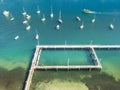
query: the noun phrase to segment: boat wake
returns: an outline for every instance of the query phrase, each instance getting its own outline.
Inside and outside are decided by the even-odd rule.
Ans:
[[[120,12],[116,11],[110,12],[98,12],[87,9],[83,9],[82,12],[86,14],[93,14],[106,15],[120,15]]]
[[[96,12],[93,14],[105,15],[120,15],[120,12]]]

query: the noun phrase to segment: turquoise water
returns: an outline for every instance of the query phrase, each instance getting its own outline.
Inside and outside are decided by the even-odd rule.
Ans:
[[[52,49],[54,50],[42,50],[39,60],[39,65],[93,65],[92,58],[91,59],[90,54],[88,50],[78,50],[80,49],[76,50],[78,49],[74,50],[70,49],[71,50],[67,49],[69,50],[62,49],[64,50],[60,49],[62,50],[56,50]]]
[[[37,29],[40,38],[39,40],[40,44],[48,44],[46,45],[55,44],[65,44],[65,40],[67,45],[68,44],[90,44],[91,39],[92,40],[94,45],[95,44],[120,44],[119,36],[120,30],[119,20],[120,14],[120,0],[93,0],[95,1],[87,0],[14,0],[14,3],[9,0],[1,0],[0,3],[0,65],[1,69],[0,73],[2,73],[0,79],[0,87],[2,86],[3,90],[7,89],[7,90],[11,88],[11,90],[17,90],[17,88],[13,89],[14,84],[8,84],[9,83],[14,80],[12,78],[7,81],[3,84],[4,78],[8,77],[9,78],[11,76],[5,76],[10,74],[12,76],[14,76],[16,72],[13,72],[19,69],[21,70],[21,72],[26,72],[33,55],[37,41],[35,40],[36,30]],[[119,51],[114,50],[116,51],[110,50],[112,51],[97,51],[99,59],[100,58],[101,58],[101,62],[103,66],[102,72],[104,72],[110,75],[111,75],[118,80],[120,77],[119,68],[120,68],[119,64],[120,62]],[[22,17],[23,8],[24,7],[27,13],[31,15],[31,19],[28,23],[32,26],[31,27],[30,31],[25,30],[26,26],[21,23],[24,19],[23,15]],[[60,10],[61,10],[63,23],[64,24],[60,25],[60,30],[56,30],[55,27],[58,23],[57,24],[58,15]],[[15,19],[14,21],[11,21],[3,16],[3,11],[8,9]],[[71,60],[70,58],[70,63],[75,64],[77,63],[77,60],[80,56],[75,57],[75,53],[79,54],[76,51],[74,52],[73,52],[68,53],[74,57],[70,56]],[[99,14],[93,15],[95,14],[85,14],[80,11],[85,8],[89,9],[97,12]],[[81,58],[82,61],[80,63],[88,63],[86,57],[85,59],[86,54],[80,52]],[[52,5],[54,16],[53,20],[49,17],[50,13],[50,8]],[[41,22],[42,14],[44,13],[46,19],[45,23]],[[37,7],[39,4],[40,12],[41,10],[40,16],[36,14]],[[113,23],[115,28],[112,30],[109,29],[109,23]],[[83,20],[84,24],[84,29],[80,31],[79,27],[81,24]],[[77,22],[76,20],[76,16],[80,16],[80,17],[82,21],[81,22]],[[21,85],[24,80],[23,77],[26,74],[24,73],[19,77],[16,78],[18,78],[22,77],[22,81],[20,81]],[[91,21],[94,16],[96,18],[96,22],[92,25]],[[19,39],[15,41],[14,38],[17,34],[21,37]],[[58,52],[57,51],[55,58],[59,58],[60,57]],[[62,60],[64,60],[64,58],[69,58],[65,55]],[[51,52],[50,54],[46,54],[46,56],[50,56]],[[67,62],[65,61],[61,63],[65,64]],[[18,83],[20,79],[18,79]],[[6,86],[8,85],[8,89]],[[22,67],[23,71],[21,69]],[[18,75],[20,75],[19,72]]]
[[[116,50],[112,49],[110,50],[96,50],[97,54],[101,61],[101,63],[103,67],[102,71],[105,72],[106,72],[111,75],[115,77],[116,80],[119,80],[120,79],[119,75],[120,77],[119,67],[120,69],[119,63],[120,65],[120,60],[119,56],[120,54],[120,50]]]

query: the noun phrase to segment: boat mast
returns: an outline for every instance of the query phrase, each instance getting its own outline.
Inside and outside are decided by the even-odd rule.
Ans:
[[[59,12],[59,19],[61,19],[61,9]]]

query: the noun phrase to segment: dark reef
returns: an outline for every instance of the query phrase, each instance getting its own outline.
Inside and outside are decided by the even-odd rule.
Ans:
[[[22,90],[23,84],[25,77],[25,70],[23,68],[19,67],[17,68],[16,68],[10,71],[6,70],[7,69],[0,68],[0,90]]]
[[[62,82],[67,81],[72,82],[70,81],[75,82],[79,82],[77,83],[82,82],[86,84],[86,85],[89,89],[90,90],[120,90],[120,80],[118,81],[116,81],[114,77],[107,74],[107,73],[96,71],[90,71],[92,72],[86,71],[57,71],[59,72],[51,71],[36,71],[34,75],[33,80],[31,87],[31,89],[29,90],[35,90],[35,87],[38,82],[43,82],[48,83],[52,80],[57,79],[61,80]],[[90,75],[90,77],[88,77],[80,78],[81,75],[88,76],[86,75]]]
[[[107,73],[96,71],[90,71],[92,72],[88,71],[82,70],[80,71],[35,71],[31,86],[31,89],[29,90],[35,90],[35,87],[38,82],[43,82],[48,83],[53,80],[56,79],[57,79],[63,82],[65,81],[72,82],[78,82],[76,83],[82,82],[86,84],[86,85],[89,89],[90,90],[119,90],[120,88],[120,80],[118,81],[116,81],[114,77],[107,74]],[[22,90],[24,82],[26,75],[26,70],[20,67],[19,67],[15,69],[10,71],[6,70],[7,69],[0,68],[0,90]],[[79,76],[89,76],[91,77],[86,77],[82,78]]]

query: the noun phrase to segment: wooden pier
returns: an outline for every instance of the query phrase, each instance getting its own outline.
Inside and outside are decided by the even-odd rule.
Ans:
[[[27,78],[24,88],[24,90],[29,90],[32,79],[34,73],[35,67],[37,64],[37,60],[38,62],[40,48],[37,48],[36,46],[36,50],[34,54],[34,55],[31,66],[30,67],[30,68]]]
[[[108,48],[112,49],[117,48],[115,49],[120,49],[120,45],[37,45],[38,48],[89,48],[102,49],[108,49]]]
[[[79,66],[75,65],[72,65],[68,66],[36,66],[36,69],[46,69],[44,70],[49,69],[47,70],[52,69],[101,69],[102,67],[98,65],[97,66],[93,65],[77,65]]]
[[[37,45],[36,48],[34,55],[29,71],[26,82],[24,86],[24,90],[28,90],[30,89],[30,85],[32,81],[32,79],[35,69],[46,69],[44,70],[49,69],[90,69],[88,70],[95,69],[102,69],[102,66],[100,62],[94,49],[120,49],[120,45]],[[38,65],[40,56],[41,54],[42,49],[65,49],[63,48],[73,49],[71,48],[76,49],[91,49],[92,53],[94,56],[97,63],[98,64],[92,65],[69,65],[63,66],[65,65],[61,66],[42,66],[44,65],[40,66]]]
[[[96,61],[98,66],[101,68],[102,68],[100,61],[98,58],[98,57],[93,47],[91,48]]]

